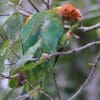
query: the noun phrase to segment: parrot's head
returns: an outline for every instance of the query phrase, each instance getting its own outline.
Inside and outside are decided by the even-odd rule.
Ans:
[[[80,11],[78,10],[80,9],[78,9],[71,4],[69,3],[68,3],[60,7],[59,6],[59,11],[60,15],[66,20],[71,21],[75,20],[73,21],[81,21],[82,19],[82,15]]]

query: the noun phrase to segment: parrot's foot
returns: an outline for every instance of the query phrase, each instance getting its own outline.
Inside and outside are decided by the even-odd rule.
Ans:
[[[50,58],[50,55],[46,53],[43,53],[41,58],[47,60],[51,59]]]

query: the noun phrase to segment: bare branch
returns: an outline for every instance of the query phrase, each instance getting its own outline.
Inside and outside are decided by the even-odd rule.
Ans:
[[[44,3],[45,4],[48,10],[49,10],[50,6],[49,8],[49,0],[47,2],[43,0],[41,0],[43,4]]]
[[[38,8],[35,6],[31,0],[28,0],[29,2],[36,11],[39,12]]]
[[[60,92],[59,91],[56,79],[56,76],[54,72],[52,72],[53,74],[54,81],[57,92],[59,99],[60,100],[61,100]]]
[[[40,90],[39,93],[40,93],[45,96],[48,97],[49,100],[53,100],[53,98],[51,98],[51,96],[45,92]]]
[[[0,79],[10,79],[14,78],[18,76],[18,74],[16,74],[12,76],[7,76],[1,73],[0,74]]]
[[[85,27],[79,27],[77,31],[81,33],[89,32],[90,31],[100,28],[100,23],[98,23],[96,24],[91,26]],[[69,29],[71,27],[68,25],[63,26],[67,29]]]
[[[4,64],[7,65],[15,65],[17,63],[7,63],[9,64]]]
[[[1,73],[0,74],[0,79],[9,79],[10,77],[5,75]]]
[[[33,90],[23,95],[16,98],[15,100],[24,100],[30,96],[34,91]]]
[[[13,48],[10,47],[10,49],[11,49],[13,54],[19,59],[20,59],[20,58],[13,49]]]
[[[0,16],[9,16],[11,14],[5,13],[0,13]]]
[[[78,48],[67,51],[63,52],[57,52],[49,54],[46,55],[48,55],[50,59],[55,56],[62,55],[67,55],[75,53],[77,53],[90,47],[96,45],[100,45],[100,41],[96,41],[89,43],[85,45]],[[42,57],[41,55],[41,58],[34,58],[29,61],[37,61],[41,59]]]
[[[95,62],[94,63],[90,72],[87,78],[77,91],[76,91],[74,95],[73,95],[69,98],[67,99],[70,100],[74,100],[82,91],[89,82],[93,75],[96,69],[97,65],[98,61],[99,63],[100,57],[100,52],[99,52]]]
[[[100,41],[94,41],[96,42],[92,42],[85,45],[81,47],[71,50],[63,52],[59,52],[51,53],[49,56],[51,57],[59,55],[66,55],[76,53],[88,48],[95,45],[100,45]]]
[[[32,15],[32,12],[30,12],[25,9],[21,7],[16,5],[16,7],[14,4],[10,4],[7,6],[15,8],[17,10],[22,14],[26,16]]]
[[[79,28],[79,31],[86,32],[88,32],[94,30],[98,28],[100,28],[100,23],[97,23],[97,24],[87,27],[83,27]]]

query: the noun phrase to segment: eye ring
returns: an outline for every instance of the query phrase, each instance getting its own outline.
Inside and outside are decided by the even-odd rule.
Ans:
[[[74,18],[75,21],[78,21],[76,20],[78,19]]]
[[[75,12],[74,8],[71,12]]]
[[[67,12],[67,9],[65,9],[65,12]]]

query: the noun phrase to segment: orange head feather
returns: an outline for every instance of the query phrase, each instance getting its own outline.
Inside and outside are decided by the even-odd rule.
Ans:
[[[73,21],[73,20],[77,21],[81,21],[82,17],[82,14],[81,13],[77,8],[72,5],[72,4],[69,3],[64,5],[60,7],[59,8],[59,12],[64,19],[69,21]]]

